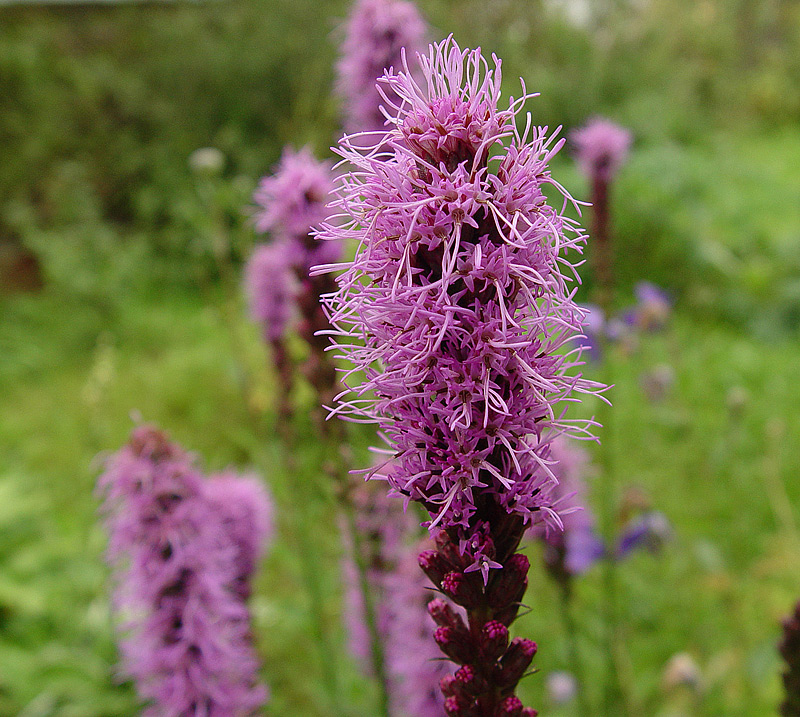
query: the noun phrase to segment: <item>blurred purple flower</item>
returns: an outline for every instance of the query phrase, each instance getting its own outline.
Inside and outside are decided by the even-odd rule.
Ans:
[[[175,715],[218,717],[253,715],[267,699],[266,689],[257,682],[258,662],[251,644],[248,609],[236,592],[238,546],[211,504],[205,500],[203,480],[191,457],[154,428],[144,425],[135,429],[128,445],[107,460],[105,472],[99,477],[98,488],[104,498],[103,509],[109,534],[108,558],[115,572],[114,608],[121,620],[122,673],[134,680],[141,698],[150,703],[143,714],[152,716]]]
[[[443,652],[463,667],[445,693],[447,714],[466,714],[469,705],[484,699],[492,709],[516,709],[512,690],[535,654],[534,642],[509,643],[507,627],[516,615],[527,580],[527,559],[515,552],[526,527],[540,518],[561,529],[550,492],[557,482],[547,463],[548,437],[553,431],[571,433],[587,428],[562,419],[564,402],[602,388],[574,374],[575,356],[561,350],[581,331],[582,313],[572,300],[576,275],[567,254],[581,250],[586,237],[570,219],[548,204],[542,188],[551,182],[547,162],[561,146],[544,128],[530,128],[520,136],[513,121],[527,96],[499,110],[500,79],[499,60],[492,71],[479,51],[462,50],[449,38],[420,59],[425,80],[418,85],[406,68],[381,80],[399,99],[391,108],[387,131],[369,149],[345,136],[337,150],[354,168],[340,179],[334,205],[348,220],[339,226],[324,223],[321,237],[337,241],[352,237],[359,246],[353,262],[342,266],[338,291],[326,299],[341,354],[351,362],[352,396],[341,395],[337,412],[353,420],[378,421],[396,459],[372,473],[385,477],[394,493],[423,504],[430,514],[429,529],[437,534],[436,550],[423,552],[419,561],[437,587],[469,612],[470,627],[435,607],[436,640]],[[474,671],[507,684],[484,686],[466,698]],[[510,666],[503,677],[491,667],[507,653]]]
[[[672,301],[669,294],[651,282],[643,281],[636,284],[635,293],[637,300],[637,304],[634,310],[634,319],[637,326],[642,329],[649,330],[655,330],[663,328],[671,312]]]
[[[326,202],[333,185],[331,163],[318,161],[307,146],[298,151],[286,146],[279,163],[272,174],[262,178],[254,194],[254,200],[259,208],[255,216],[256,230],[261,233],[270,233],[274,240],[291,239],[304,241],[312,228],[327,218]]]
[[[571,131],[570,138],[575,148],[577,161],[584,175],[591,179],[598,179],[605,182],[611,181],[619,169],[626,161],[632,140],[630,131],[608,120],[601,118],[592,118],[584,127]]]
[[[402,63],[401,49],[405,47],[409,60],[413,61],[417,52],[423,52],[427,28],[415,5],[407,0],[358,0],[354,5],[345,27],[345,37],[342,46],[342,55],[337,65],[337,90],[343,101],[345,131],[352,133],[364,131],[381,130],[384,126],[385,116],[379,111],[383,100],[377,86],[378,78],[391,68],[399,69]]]
[[[273,535],[273,506],[272,501],[263,484],[256,475],[241,476],[230,470],[211,476],[203,485],[205,499],[222,523],[225,530],[232,539],[236,548],[235,567],[235,590],[242,600],[248,600],[251,590],[251,579],[259,559]]]
[[[256,245],[245,269],[245,286],[252,318],[261,327],[265,341],[272,343],[283,339],[296,309],[298,286],[292,269],[293,255],[291,244],[285,241]]]
[[[598,362],[602,359],[602,346],[604,334],[606,328],[605,315],[602,309],[598,306],[594,304],[587,304],[580,307],[585,312],[582,322],[582,336],[576,339],[576,344],[582,347],[591,361]]]

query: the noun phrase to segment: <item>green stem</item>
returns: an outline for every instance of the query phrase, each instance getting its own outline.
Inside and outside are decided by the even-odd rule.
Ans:
[[[571,585],[568,581],[561,585],[562,596],[561,603],[562,617],[567,638],[567,646],[570,665],[571,670],[575,677],[577,685],[576,697],[581,717],[590,717],[593,711],[586,690],[585,671],[583,667],[578,640],[577,628],[572,611],[573,606]]]
[[[603,562],[603,585],[606,634],[605,638],[607,659],[604,701],[605,714],[611,717],[618,717],[623,697],[617,658],[618,629],[617,608],[617,563],[611,553]],[[617,537],[616,523],[619,488],[615,469],[613,412],[608,404],[602,403],[598,414],[603,427],[603,438],[600,459],[602,480],[600,509],[604,539],[608,550],[612,553]],[[609,386],[613,385],[613,359],[610,355],[610,346],[605,346],[605,383]]]

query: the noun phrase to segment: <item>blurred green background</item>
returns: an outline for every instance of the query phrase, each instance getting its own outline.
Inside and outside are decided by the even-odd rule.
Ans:
[[[262,467],[279,503],[279,539],[262,572],[253,611],[274,715],[327,715],[318,673],[307,663],[311,630],[296,554],[297,500],[309,500],[312,522],[328,526],[318,540],[331,621],[339,614],[338,540],[330,491],[313,473],[313,450],[287,473],[272,427],[273,378],[238,293],[238,271],[255,239],[247,213],[253,188],[287,144],[309,144],[323,157],[336,138],[340,115],[331,91],[340,25],[349,3],[287,0],[224,0],[208,3],[0,6],[0,715],[84,717],[136,714],[133,690],[114,681],[115,650],[107,602],[102,532],[95,522],[96,454],[119,447],[132,427],[131,411],[159,423],[214,470],[228,464]],[[770,715],[779,701],[778,623],[800,596],[800,483],[800,385],[795,376],[800,360],[800,4],[792,0],[583,0],[418,0],[435,40],[452,32],[462,45],[482,47],[503,57],[506,93],[518,93],[518,76],[542,96],[527,104],[535,122],[569,130],[600,113],[633,130],[633,152],[613,191],[619,305],[631,303],[634,283],[645,278],[671,290],[676,298],[676,312],[665,334],[643,337],[635,351],[613,353],[615,432],[608,437],[623,485],[643,490],[675,525],[675,540],[660,557],[639,556],[622,567],[625,675],[630,715]],[[542,672],[568,668],[552,587],[535,567],[521,631],[538,639]],[[601,576],[591,573],[580,582],[578,617],[591,676],[602,677],[602,639],[597,607]],[[369,715],[373,696],[342,645],[334,660],[354,715]],[[689,652],[703,673],[697,689],[665,687],[662,673],[671,656]],[[665,399],[652,403],[641,388],[641,376],[666,363],[677,377]],[[588,192],[567,150],[555,160],[552,173],[580,199]],[[522,694],[545,714],[573,714],[548,707],[541,674],[525,680]],[[191,168],[192,152],[209,145],[224,153],[220,172]],[[367,431],[351,434],[358,451],[370,440]]]

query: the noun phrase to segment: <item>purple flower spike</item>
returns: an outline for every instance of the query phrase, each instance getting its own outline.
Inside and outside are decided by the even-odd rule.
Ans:
[[[290,245],[286,242],[262,244],[254,249],[245,271],[245,286],[253,319],[262,329],[265,340],[270,343],[283,339],[287,328],[296,309],[295,304],[298,292],[297,282],[292,271],[293,256]]]
[[[422,504],[429,513],[428,529],[436,535],[436,552],[422,554],[424,567],[442,589],[466,610],[470,626],[466,648],[445,625],[437,640],[448,655],[470,665],[485,681],[480,695],[447,697],[448,713],[470,715],[477,704],[492,713],[515,688],[511,684],[502,695],[496,684],[502,659],[484,654],[477,641],[485,624],[495,619],[507,627],[517,614],[526,582],[503,579],[526,527],[541,520],[561,529],[551,493],[557,482],[549,461],[551,435],[587,429],[563,418],[565,403],[603,388],[573,373],[580,352],[565,350],[580,332],[584,313],[573,302],[575,271],[568,253],[582,250],[585,237],[577,225],[545,201],[544,184],[554,185],[546,163],[562,145],[543,128],[528,127],[521,135],[513,122],[528,95],[499,110],[500,61],[493,57],[494,70],[478,50],[463,50],[448,38],[419,59],[424,80],[418,84],[404,63],[403,71],[387,73],[381,83],[393,117],[370,149],[363,146],[364,137],[343,137],[337,150],[353,169],[340,178],[333,207],[341,213],[341,224],[323,224],[321,238],[337,241],[352,237],[358,246],[354,262],[340,266],[339,291],[324,298],[342,357],[351,361],[350,390],[341,394],[336,412],[351,420],[379,422],[395,459],[371,472],[387,480],[393,492]]]
[[[248,272],[252,309],[257,321],[276,327],[267,332],[266,339],[272,343],[279,375],[284,386],[279,410],[284,419],[290,415],[289,390],[293,382],[293,368],[278,328],[284,329],[291,311],[296,308],[302,320],[297,324],[298,332],[312,348],[303,368],[306,376],[318,392],[323,405],[328,405],[337,389],[335,369],[325,353],[328,342],[321,334],[330,328],[319,301],[320,294],[333,291],[334,284],[332,276],[308,276],[311,266],[337,261],[341,256],[342,242],[319,242],[313,232],[316,226],[331,215],[327,205],[333,184],[333,175],[330,163],[317,161],[307,147],[297,152],[287,147],[273,175],[263,178],[253,198],[261,209],[256,215],[256,229],[272,234],[274,250],[259,263],[254,255],[252,271]]]
[[[217,717],[254,715],[267,699],[266,689],[257,682],[258,662],[251,643],[248,611],[237,586],[242,551],[228,525],[205,496],[203,480],[191,457],[151,426],[141,426],[134,431],[129,444],[108,460],[99,484],[110,537],[108,554],[115,576],[114,608],[121,621],[122,672],[135,681],[139,695],[151,705],[143,713],[150,716],[185,715]]]
[[[241,476],[231,471],[226,471],[209,478],[204,484],[204,497],[218,517],[227,533],[232,538],[237,550],[235,559],[236,569],[235,590],[243,600],[248,600],[251,590],[250,583],[257,564],[273,534],[273,504],[262,482],[255,476]]]
[[[593,118],[583,127],[572,132],[570,138],[575,147],[577,161],[584,175],[591,179],[599,179],[606,182],[611,181],[619,169],[626,161],[632,140],[630,131],[608,120],[601,118]]]
[[[332,188],[331,163],[317,161],[308,147],[295,151],[286,147],[280,161],[273,174],[262,178],[254,195],[254,200],[259,208],[255,216],[255,225],[258,232],[271,234],[274,239],[304,239],[311,229],[327,217],[326,206],[328,195]]]
[[[405,0],[359,0],[354,6],[345,28],[345,37],[342,47],[342,56],[337,66],[338,75],[337,88],[343,102],[346,132],[381,130],[384,126],[385,118],[380,109],[382,98],[376,85],[379,78],[392,67],[398,68],[402,65],[401,49],[405,48],[409,57],[415,57],[416,53],[423,50],[426,26],[414,4]]]

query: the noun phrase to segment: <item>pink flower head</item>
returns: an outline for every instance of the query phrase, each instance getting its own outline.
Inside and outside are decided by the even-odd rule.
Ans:
[[[260,326],[267,341],[276,341],[283,337],[296,309],[296,299],[298,291],[297,281],[293,272],[294,253],[291,244],[285,240],[273,243],[258,245],[254,250],[245,269],[245,286],[252,318]]]
[[[596,178],[606,182],[612,180],[619,169],[626,161],[632,140],[632,135],[630,131],[608,120],[601,118],[593,118],[583,127],[572,132],[570,138],[575,147],[577,161],[583,173],[590,178]]]
[[[274,508],[270,497],[260,479],[254,475],[241,476],[229,470],[209,478],[204,484],[204,496],[232,539],[236,547],[235,588],[244,601],[249,597],[251,579],[258,562],[274,532],[273,519]]]
[[[308,146],[296,152],[287,146],[284,151],[281,159],[273,174],[262,178],[253,198],[261,210],[256,213],[256,228],[259,232],[272,234],[275,239],[290,238],[305,238],[311,228],[327,217],[325,208],[332,185],[332,180],[330,163],[316,160]]]
[[[325,298],[342,355],[351,362],[352,397],[341,396],[337,412],[356,420],[378,421],[397,457],[383,474],[395,492],[425,505],[432,517],[429,528],[459,529],[465,546],[480,523],[492,517],[493,505],[529,524],[541,515],[558,525],[549,493],[557,481],[547,461],[549,432],[581,430],[562,418],[564,402],[601,387],[569,372],[576,364],[575,352],[562,351],[580,332],[584,314],[572,300],[576,276],[567,253],[581,250],[585,237],[577,225],[548,203],[542,190],[547,183],[563,191],[551,178],[546,164],[562,145],[543,128],[516,129],[514,119],[527,95],[500,111],[500,61],[491,69],[479,50],[462,50],[449,38],[420,58],[424,81],[419,85],[407,69],[381,78],[387,97],[393,91],[399,97],[387,130],[370,149],[358,146],[355,138],[342,138],[338,151],[354,169],[340,178],[334,205],[346,219],[338,225],[323,224],[322,239],[354,238],[360,246],[352,263],[340,266],[339,291]],[[481,564],[481,547],[471,558]]]
[[[98,481],[110,538],[108,552],[115,579],[114,610],[121,619],[123,673],[135,681],[140,696],[150,704],[144,715],[204,715],[211,717],[254,714],[267,699],[266,689],[257,683],[258,661],[252,647],[248,609],[236,590],[238,548],[234,537],[204,495],[203,479],[190,456],[154,428],[143,425],[134,431],[129,443],[107,461],[105,471]]]
[[[342,47],[342,56],[337,65],[338,76],[337,89],[342,99],[345,117],[345,129],[349,132],[380,130],[384,125],[385,118],[380,109],[382,99],[377,86],[378,79],[391,67],[401,67],[401,49],[405,48],[410,57],[415,57],[417,52],[423,50],[426,26],[414,4],[406,0],[358,0],[354,6],[345,28],[345,37]]]

